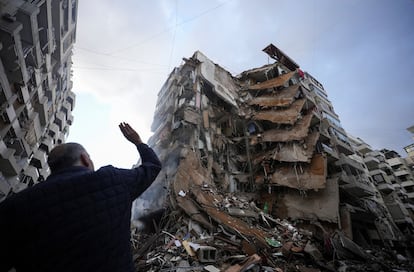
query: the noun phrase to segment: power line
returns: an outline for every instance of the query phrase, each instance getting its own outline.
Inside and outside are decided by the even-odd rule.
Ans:
[[[169,27],[164,30],[157,33],[151,36],[144,40],[126,47],[118,49],[108,53],[110,55],[124,51],[134,47],[136,47],[144,44],[167,32],[168,32],[173,28],[177,28],[175,27],[181,26],[196,19],[209,13],[225,5],[234,0],[229,0],[227,1],[222,3],[212,8],[206,10],[186,20],[182,21],[182,22]]]
[[[75,66],[71,66],[75,69],[92,70],[99,70],[114,71],[114,72],[118,71],[122,71],[141,72],[156,71],[167,70],[165,69],[133,69],[127,68],[109,67],[89,67]],[[160,71],[159,73],[161,73]]]
[[[83,51],[98,55],[100,55],[112,58],[117,58],[115,59],[131,62],[145,64],[150,65],[164,67],[168,67],[167,65],[161,64],[152,63],[139,60],[135,60],[121,57],[108,54],[109,53],[100,52],[86,48],[77,46],[75,44],[75,49],[79,49]]]
[[[168,70],[170,70],[174,48],[175,42],[176,33],[177,29],[177,25],[178,9],[178,0],[175,0],[175,25],[174,29],[172,42],[170,55],[169,60],[168,66]]]

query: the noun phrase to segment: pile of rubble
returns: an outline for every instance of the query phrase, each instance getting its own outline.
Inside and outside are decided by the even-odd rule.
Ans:
[[[134,228],[132,238],[134,249],[134,259],[137,271],[208,271],[212,272],[225,271],[229,272],[248,271],[273,271],[282,272],[295,271],[306,272],[329,271],[393,271],[398,272],[414,270],[414,264],[400,255],[381,249],[364,250],[341,233],[337,231],[329,235],[317,221],[313,225],[313,230],[302,228],[300,222],[291,222],[273,217],[257,207],[253,196],[228,194],[219,202],[208,185],[201,188],[205,194],[213,197],[213,202],[208,206],[203,207],[208,210],[216,209],[216,217],[210,217],[208,222],[209,228],[203,226],[192,219],[185,213],[171,204],[168,208],[157,214],[163,217],[158,218],[153,214],[146,216],[148,225],[143,229]],[[181,198],[192,198],[183,191]]]

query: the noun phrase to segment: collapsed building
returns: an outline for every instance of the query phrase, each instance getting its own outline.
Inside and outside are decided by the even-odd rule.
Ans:
[[[272,224],[279,228],[283,222],[294,222],[295,227],[285,227],[301,229],[305,233],[312,233],[322,241],[327,237],[337,237],[328,243],[338,255],[347,256],[342,249],[346,248],[361,258],[367,258],[360,246],[392,247],[394,242],[403,239],[382,202],[376,199],[376,190],[366,169],[364,163],[355,158],[355,152],[322,84],[308,73],[302,71],[294,61],[271,43],[264,50],[275,62],[243,72],[235,77],[198,51],[190,58],[185,59],[181,66],[174,69],[160,91],[151,130],[155,133],[148,142],[159,155],[164,167],[154,184],[143,196],[139,206],[145,209],[166,205],[174,211],[180,211],[186,214],[187,236],[200,237],[201,229],[211,234],[218,229],[225,233],[229,232],[241,239],[239,243],[222,238],[252,258],[253,263],[257,263],[259,251],[269,261],[272,255],[266,255],[264,251],[275,246],[275,240],[285,249],[286,239],[280,243],[283,237],[269,230]],[[316,259],[320,253],[315,255],[310,239],[300,240],[292,236],[289,250],[293,247],[304,249]],[[210,243],[211,249],[205,252],[215,252],[214,243]],[[240,269],[230,267],[228,271],[244,271]],[[191,248],[187,245],[187,253],[192,257]],[[137,259],[145,252],[141,249]]]

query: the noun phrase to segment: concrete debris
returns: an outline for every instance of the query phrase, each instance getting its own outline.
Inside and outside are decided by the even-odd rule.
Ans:
[[[145,220],[154,224],[153,232],[133,231],[134,256],[138,271],[335,271],[407,270],[412,268],[411,256],[398,238],[398,228],[389,220],[390,216],[380,202],[374,199],[369,186],[363,167],[350,156],[354,153],[332,108],[324,94],[323,86],[310,75],[301,71],[298,65],[272,44],[264,49],[277,62],[246,71],[235,77],[198,51],[173,71],[159,93],[152,129],[154,133],[149,142],[159,155],[164,167],[151,189],[152,195],[145,196],[134,205],[142,210],[156,210],[163,206],[166,210],[161,220]],[[398,250],[390,245],[398,244]]]
[[[257,229],[266,234],[266,245],[260,242],[261,237],[256,233],[250,233],[244,234],[233,226],[215,223],[212,232],[206,228],[201,228],[201,232],[195,231],[192,220],[182,211],[175,211],[167,210],[159,223],[159,231],[151,234],[138,232],[134,233],[133,239],[141,243],[136,243],[134,255],[137,271],[339,271],[338,269],[345,271],[375,271],[392,271],[391,269],[402,271],[407,271],[414,266],[403,256],[398,256],[380,248],[369,251],[364,250],[339,232],[333,234],[320,237],[306,229],[302,228],[303,222],[299,220],[290,221],[278,219],[266,214],[267,224],[263,221],[262,217],[241,217],[243,224],[249,224],[251,229]],[[245,210],[253,212],[259,208],[245,204]],[[229,198],[235,198],[235,195],[228,195]],[[374,268],[380,268],[380,270],[371,270]]]

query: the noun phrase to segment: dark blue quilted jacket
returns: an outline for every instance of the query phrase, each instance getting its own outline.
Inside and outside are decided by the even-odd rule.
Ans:
[[[133,201],[148,188],[155,179],[161,169],[161,163],[151,148],[144,144],[137,145],[142,161],[142,165],[134,169],[121,169],[110,166],[103,167],[95,172],[80,166],[72,167],[52,175],[45,181],[11,197],[0,203],[0,272],[7,271],[14,266],[17,271],[37,271],[41,272],[52,271],[71,271],[75,272],[86,271],[134,271],[130,242],[130,228],[131,206]]]

